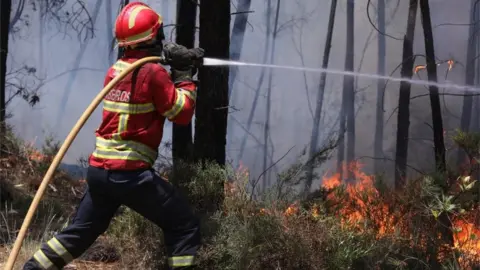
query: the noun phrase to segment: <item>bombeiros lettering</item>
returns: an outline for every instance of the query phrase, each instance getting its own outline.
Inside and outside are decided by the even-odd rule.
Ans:
[[[117,102],[123,102],[128,103],[130,100],[130,94],[132,94],[128,91],[124,91],[116,89],[112,89],[105,97],[105,99],[110,101]]]

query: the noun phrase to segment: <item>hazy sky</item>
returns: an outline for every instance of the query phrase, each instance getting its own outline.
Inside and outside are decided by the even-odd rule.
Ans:
[[[22,38],[10,39],[9,68],[25,64],[34,66],[50,81],[42,88],[41,103],[35,108],[30,108],[19,98],[8,107],[14,115],[11,121],[21,136],[29,140],[41,140],[46,132],[53,133],[60,139],[64,139],[83,111],[102,88],[104,74],[110,63],[109,53],[111,49],[112,22],[107,22],[109,11],[114,20],[121,0],[111,0],[111,9],[107,11],[107,0],[97,7],[97,1],[87,0],[88,11],[93,15],[95,8],[99,8],[95,26],[95,37],[87,41],[86,48],[73,81],[71,74],[59,75],[73,69],[82,45],[73,33],[69,36],[60,35],[54,25],[49,24],[41,31],[38,15],[29,8],[25,11],[33,22],[30,27],[22,32]],[[314,111],[319,74],[276,69],[267,71],[251,130],[258,139],[263,140],[263,127],[265,111],[268,72],[273,71],[271,121],[271,139],[275,147],[274,159],[278,159],[293,147],[289,155],[277,167],[284,170],[309,143],[312,121],[312,116],[309,107]],[[303,62],[307,67],[321,67],[330,1],[306,0],[282,0],[279,23],[282,27],[276,42],[275,64],[299,66],[303,63],[298,51],[302,51]],[[376,81],[363,79],[358,81],[356,139],[356,156],[373,156],[373,138],[375,123]],[[355,67],[366,73],[376,73],[377,34],[368,21],[366,11],[367,0],[355,1]],[[252,9],[243,46],[241,61],[260,62],[263,57],[263,48],[265,41],[265,16],[267,5],[265,0],[252,0]],[[436,58],[444,60],[452,58],[464,64],[468,33],[468,26],[437,26],[434,31]],[[239,110],[232,113],[241,124],[246,124],[261,68],[240,68],[234,90],[238,93],[232,105]],[[436,0],[431,2],[433,25],[445,24],[468,24],[470,0]],[[321,127],[323,137],[330,133],[336,125],[340,104],[342,77],[329,75],[326,88],[323,123]],[[94,129],[100,124],[100,107],[85,125],[64,159],[68,163],[74,163],[79,157],[88,155],[94,148]],[[346,0],[339,0],[330,63],[331,68],[343,69],[345,54],[345,20]],[[407,16],[408,0],[387,0],[387,34],[401,39],[404,35]],[[431,106],[427,97],[413,101],[411,128],[413,134],[419,132],[431,138],[430,132],[424,122],[431,122],[430,115],[425,108]],[[254,139],[249,139],[242,161],[253,170],[253,176],[261,172],[262,151]],[[387,38],[387,73],[392,72],[401,61],[401,51],[402,41]],[[163,15],[167,24],[175,23],[176,1],[152,0],[146,2]],[[461,98],[448,98],[447,128],[456,128],[461,107]],[[385,140],[385,149],[390,158],[394,153],[396,114],[386,123]],[[390,83],[385,97],[386,119],[391,115],[398,101],[398,83]],[[234,134],[227,147],[229,158],[236,159],[244,132],[235,123],[229,123],[234,125]],[[414,53],[424,54],[423,35],[420,25],[420,12],[417,19],[417,30]],[[448,75],[447,79],[463,85],[464,79],[464,69],[457,65]],[[60,103],[71,82],[71,87],[65,112],[60,111]],[[411,142],[411,148],[431,150],[430,144],[422,142]],[[372,0],[370,11],[371,19],[376,23],[376,0]],[[426,89],[422,87],[413,87],[412,96],[425,93]],[[170,140],[171,126],[166,125],[163,141]],[[446,66],[439,66],[439,80],[444,80]],[[58,129],[53,131],[60,112],[63,119]],[[416,155],[412,155],[412,162],[417,162]],[[273,12],[277,1],[272,1]],[[167,28],[166,32],[169,37],[171,28]],[[364,159],[368,166],[372,160]],[[392,75],[399,77],[399,70]],[[424,64],[420,58],[416,64]],[[423,71],[420,78],[426,78]],[[393,11],[398,2],[398,10]],[[361,69],[359,64],[363,57]]]

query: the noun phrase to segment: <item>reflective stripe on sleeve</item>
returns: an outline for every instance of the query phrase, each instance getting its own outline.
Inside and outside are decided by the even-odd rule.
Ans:
[[[112,149],[123,152],[125,150],[138,152],[147,157],[151,160],[156,160],[157,152],[152,149],[148,146],[139,142],[123,140],[107,139],[102,138],[97,136],[96,143],[96,147],[101,150],[106,149]]]
[[[39,249],[36,252],[33,256],[36,261],[42,266],[44,270],[56,270],[58,269],[51,261],[43,252],[43,251]]]
[[[155,110],[155,107],[153,103],[137,104],[132,104],[119,102],[115,102],[107,100],[103,100],[103,109],[107,111],[119,113],[130,114],[141,114],[151,112]]]
[[[183,108],[185,104],[185,100],[186,96],[185,92],[188,92],[182,89],[178,88],[176,90],[176,94],[177,93],[175,102],[172,108],[164,113],[163,116],[167,117],[165,118],[171,119],[178,115],[180,113]]]
[[[47,245],[64,260],[65,263],[67,264],[73,260],[73,257],[61,243],[54,237],[52,239],[47,242]]]
[[[194,256],[173,256],[175,257],[171,257],[167,260],[169,260],[169,265],[172,267],[181,267],[194,265]]]

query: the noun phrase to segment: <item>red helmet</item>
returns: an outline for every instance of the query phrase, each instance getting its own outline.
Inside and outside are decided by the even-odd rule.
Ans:
[[[139,2],[132,2],[134,3],[127,4],[121,11],[116,20],[115,27],[115,36],[118,42],[118,46],[121,47],[129,46],[150,40],[156,37],[159,32],[163,33],[162,25],[163,23],[162,16],[157,13],[146,4]]]

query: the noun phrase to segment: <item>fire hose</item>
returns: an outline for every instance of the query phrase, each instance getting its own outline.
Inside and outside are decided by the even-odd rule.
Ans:
[[[165,58],[153,56],[143,58],[136,61],[130,66],[120,73],[106,85],[94,99],[81,116],[69,133],[53,160],[40,185],[29,208],[14,244],[12,251],[11,251],[4,269],[9,270],[13,269],[14,264],[20,250],[28,228],[41,199],[45,192],[48,185],[51,180],[53,175],[64,156],[82,127],[102,100],[117,83],[135,69],[148,62],[158,62],[163,63]]]

